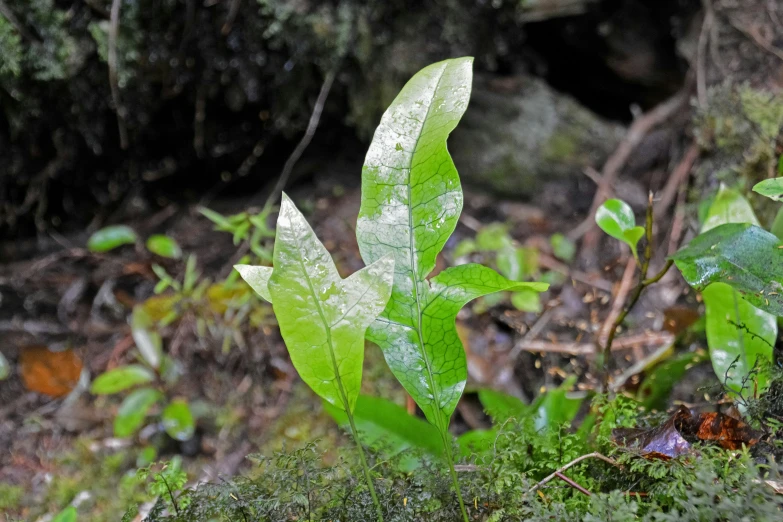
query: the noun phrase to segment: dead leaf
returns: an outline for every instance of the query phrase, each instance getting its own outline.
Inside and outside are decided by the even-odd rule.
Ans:
[[[613,441],[619,445],[640,451],[641,455],[647,458],[669,459],[690,452],[692,448],[690,441],[706,441],[715,442],[725,449],[739,449],[742,445],[751,446],[759,441],[761,434],[741,420],[725,414],[714,412],[697,414],[684,406],[680,406],[666,422],[652,429],[622,428],[613,430]]]
[[[80,377],[83,364],[78,355],[72,349],[55,352],[50,350],[45,346],[30,346],[22,349],[19,360],[23,382],[28,389],[35,392],[56,397],[60,397],[66,395],[72,391],[78,383]]]

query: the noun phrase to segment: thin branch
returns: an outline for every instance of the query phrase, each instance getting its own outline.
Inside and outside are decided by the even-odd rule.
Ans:
[[[324,105],[330,91],[337,72],[337,66],[334,66],[327,74],[322,85],[318,96],[314,105],[308,125],[304,135],[286,162],[276,184],[268,197],[264,207],[265,209],[269,208],[278,197],[286,185],[294,167],[310,143],[318,126]]]
[[[521,350],[531,352],[554,353],[582,356],[588,356],[593,355],[597,352],[595,343],[581,343],[577,342],[567,343],[555,343],[547,341],[537,340],[529,340],[531,341],[520,340],[514,347],[515,350]],[[639,346],[647,346],[664,343],[669,343],[673,340],[673,335],[667,332],[651,332],[649,333],[637,334],[624,337],[616,338],[613,342],[611,349],[615,351],[623,350]]]
[[[110,16],[110,24],[108,36],[108,54],[107,58],[112,99],[117,117],[120,142],[120,147],[124,150],[128,148],[128,135],[124,117],[124,109],[121,104],[117,68],[118,64],[117,47],[117,43],[119,35],[119,22],[120,16],[121,0],[112,0]]]
[[[636,267],[636,258],[630,257],[626,265],[617,293],[614,298],[612,307],[599,332],[598,340],[600,344],[605,343],[608,338],[609,332],[616,319],[622,311],[623,306],[631,289]]]
[[[573,480],[559,472],[555,472],[555,475],[562,480],[578,491],[588,496],[591,496],[591,493],[586,489]]]
[[[593,452],[579,457],[571,461],[540,481],[529,490],[528,489],[528,494],[534,492],[561,474],[568,469],[585,460],[591,458],[597,458],[606,462],[620,469],[624,469],[621,465],[613,459],[609,458],[598,452]]]

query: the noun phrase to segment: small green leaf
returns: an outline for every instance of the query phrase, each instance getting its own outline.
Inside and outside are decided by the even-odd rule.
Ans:
[[[478,246],[473,239],[464,239],[459,242],[455,248],[453,254],[455,258],[462,257],[473,253],[478,250]]]
[[[729,285],[722,283],[712,283],[702,293],[706,310],[706,331],[711,361],[718,379],[730,388],[746,397],[753,396],[757,391],[762,392],[768,384],[768,376],[760,372],[757,377],[743,385],[743,380],[747,378],[758,362],[772,360],[773,346],[777,337],[777,322],[775,316],[756,308],[740,297]],[[756,380],[757,388],[752,382]]]
[[[635,258],[638,260],[637,245],[639,241],[644,235],[645,231],[644,227],[636,226],[636,220],[633,211],[629,205],[623,201],[618,199],[609,199],[602,204],[596,212],[595,221],[602,230],[610,236],[629,245]]]
[[[777,178],[767,179],[756,184],[753,188],[754,191],[775,201],[779,201],[783,200],[783,177],[779,177]],[[783,165],[783,158],[782,156],[780,165]]]
[[[114,420],[114,433],[116,437],[122,438],[127,437],[136,432],[143,422],[149,410],[154,404],[163,399],[163,395],[160,391],[150,388],[143,388],[131,392],[123,401]]]
[[[189,440],[193,435],[195,431],[195,423],[189,405],[185,400],[179,399],[175,399],[169,403],[163,411],[162,416],[163,426],[165,430],[173,439],[181,441]]]
[[[178,243],[171,237],[164,235],[157,234],[149,237],[146,243],[146,246],[149,251],[159,256],[174,259],[180,259],[182,256],[182,251]]]
[[[77,511],[75,507],[69,506],[58,513],[55,517],[51,519],[51,522],[77,522]]]
[[[462,456],[467,459],[475,457],[477,464],[482,465],[489,464],[486,460],[492,456],[493,448],[498,436],[498,427],[486,430],[471,430],[461,435],[456,439]]]
[[[551,236],[550,243],[555,257],[567,262],[571,262],[574,258],[576,253],[576,248],[575,243],[559,232]]]
[[[268,284],[274,311],[293,364],[302,379],[321,397],[336,407],[352,411],[360,390],[364,349],[364,336],[369,324],[377,318],[388,302],[394,273],[394,262],[392,256],[385,256],[345,279],[341,278],[331,257],[303,216],[284,193],[278,218],[274,252],[274,268]]]
[[[694,238],[689,245],[677,252],[672,258],[687,282],[698,290],[702,290],[714,282],[723,282],[730,285],[741,294],[743,298],[756,307],[778,316],[783,315],[783,253],[780,240],[772,234],[756,226],[743,223],[728,223],[712,229]]]
[[[11,370],[10,369],[10,365],[6,357],[0,351],[0,381],[7,379],[10,375]]]
[[[272,303],[272,298],[268,288],[269,280],[273,271],[272,267],[244,265],[235,265],[234,267],[249,286],[261,297],[268,302]]]
[[[539,313],[543,310],[539,293],[535,291],[525,289],[521,291],[513,292],[511,296],[511,304],[518,310],[533,313]]]
[[[441,435],[432,425],[421,419],[408,414],[404,408],[385,399],[359,395],[354,412],[354,420],[362,443],[381,452],[386,459],[403,454],[400,466],[403,471],[411,471],[419,467],[421,463],[415,456],[407,457],[402,453],[415,448],[424,456],[442,458],[444,450]],[[343,428],[349,429],[349,421],[346,413],[325,401],[324,408]]]
[[[106,227],[95,232],[89,239],[87,245],[88,249],[93,252],[106,252],[121,246],[136,243],[137,236],[133,229],[124,225],[115,225]]]
[[[512,246],[513,241],[508,232],[508,225],[501,223],[491,223],[480,230],[476,236],[476,244],[480,250],[490,252],[496,252],[506,247]]]
[[[127,389],[139,384],[143,384],[151,382],[155,379],[153,372],[144,366],[138,365],[126,365],[106,372],[97,377],[92,384],[91,389],[91,393],[99,395],[116,393]]]
[[[759,222],[752,208],[748,202],[738,191],[728,188],[722,184],[710,207],[701,230],[702,234],[718,226],[728,223],[748,223],[758,226]]]
[[[131,333],[137,348],[145,361],[154,369],[158,369],[160,365],[162,356],[162,341],[160,335],[154,330],[155,326],[151,318],[142,305],[138,305],[134,307],[131,319]]]

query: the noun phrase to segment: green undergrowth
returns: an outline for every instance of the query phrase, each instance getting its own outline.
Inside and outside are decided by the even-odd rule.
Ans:
[[[564,425],[557,429],[537,430],[533,419],[511,419],[499,427],[492,441],[461,463],[459,482],[471,520],[489,521],[522,520],[657,521],[779,520],[783,511],[783,499],[763,479],[777,480],[780,471],[768,455],[751,454],[750,450],[728,451],[706,446],[696,448],[696,453],[672,460],[648,460],[615,446],[609,439],[612,427],[642,426],[647,423],[634,401],[621,396],[611,402],[600,396],[593,401],[591,410],[601,418],[600,422],[585,421],[581,428]],[[346,444],[335,459],[333,446],[322,441],[275,453],[270,457],[251,455],[256,467],[244,476],[207,484],[160,498],[147,521],[275,521],[280,520],[347,521],[372,520],[376,510],[364,484],[356,453]],[[381,460],[382,451],[370,454],[375,484],[385,521],[453,521],[462,519],[447,468],[422,460],[422,465],[411,472],[402,472],[395,459]],[[591,494],[585,494],[556,478],[536,489],[536,483],[576,457],[597,451],[616,460],[618,466],[590,457],[568,469],[564,474]],[[750,403],[755,407],[764,405],[764,400]]]

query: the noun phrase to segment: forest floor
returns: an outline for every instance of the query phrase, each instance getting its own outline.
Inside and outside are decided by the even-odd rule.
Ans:
[[[149,425],[133,438],[113,438],[112,421],[119,401],[89,394],[88,379],[134,359],[134,344],[128,317],[135,304],[155,302],[153,289],[158,280],[150,265],[160,262],[175,279],[185,271],[185,262],[157,259],[137,245],[99,254],[87,251],[85,234],[31,250],[0,265],[1,327],[0,348],[10,362],[12,375],[0,386],[0,479],[0,512],[38,521],[72,503],[92,515],[89,520],[112,520],[131,503],[145,500],[144,488],[135,479],[135,469],[149,458],[145,448],[155,448],[158,460],[182,453],[191,481],[214,480],[240,472],[249,465],[244,456],[320,439],[328,449],[343,437],[316,398],[301,385],[289,360],[268,305],[258,300],[253,306],[261,321],[228,322],[231,311],[215,297],[206,308],[189,312],[161,331],[166,352],[182,365],[182,377],[167,394],[188,399],[198,423],[195,437],[182,443],[167,437],[157,422]],[[579,253],[561,245],[553,249],[552,234],[569,232],[578,218],[535,206],[467,192],[462,218],[438,263],[437,271],[455,262],[459,248],[489,226],[505,230],[526,254],[530,277],[553,282],[536,311],[519,311],[506,299],[478,301],[458,315],[458,328],[468,355],[469,389],[457,410],[451,431],[457,433],[491,426],[473,391],[489,387],[528,401],[576,375],[576,384],[568,394],[577,397],[599,387],[600,369],[596,367],[596,354],[636,282],[633,257],[622,249],[602,251],[601,266],[589,271],[577,270]],[[614,344],[614,389],[636,396],[644,371],[675,355],[674,339],[698,317],[698,303],[674,270],[641,299]],[[239,256],[229,234],[214,230],[214,225],[193,207],[168,207],[141,220],[124,221],[143,236],[159,231],[177,240],[185,254],[195,254],[202,277],[217,281],[227,278]],[[318,187],[298,186],[290,194],[308,212],[317,234],[335,257],[339,271],[348,275],[362,266],[353,230],[359,205],[359,188],[321,182]],[[694,407],[710,399],[701,386],[716,383],[708,361],[698,355],[687,379],[665,385],[666,406],[684,403]],[[369,347],[365,363],[364,391],[392,399],[415,413],[415,406],[392,377],[377,347]],[[246,211],[247,201],[218,201],[211,208],[226,215]],[[705,347],[697,340],[678,343],[678,351],[702,355]],[[493,252],[467,253],[473,259],[494,264]],[[201,332],[197,314],[207,314],[213,327]],[[654,260],[652,273],[662,265],[665,246]],[[51,352],[70,352],[67,361]]]

